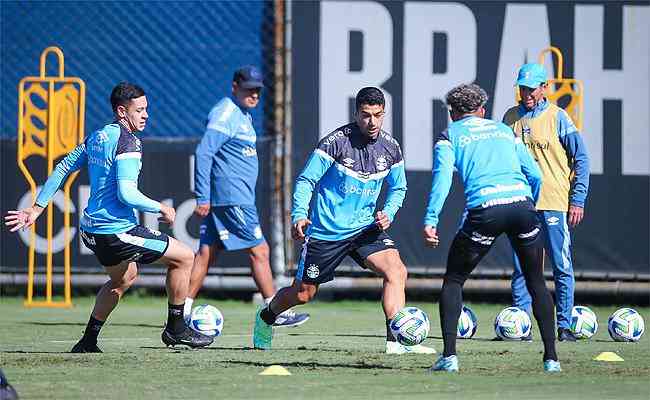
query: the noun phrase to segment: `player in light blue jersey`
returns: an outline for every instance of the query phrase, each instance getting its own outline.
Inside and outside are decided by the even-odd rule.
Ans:
[[[269,247],[262,234],[255,202],[255,189],[258,176],[258,159],[256,145],[257,136],[253,126],[250,111],[258,105],[263,83],[262,73],[255,66],[243,66],[234,73],[232,84],[232,95],[221,99],[209,113],[205,134],[195,151],[195,192],[197,205],[194,213],[203,219],[200,228],[200,244],[195,256],[184,313],[186,319],[190,317],[192,304],[203,284],[209,267],[221,251],[247,249],[251,262],[252,276],[266,303],[270,302],[276,293],[269,261]],[[309,319],[309,314],[297,314],[292,310],[287,310],[276,320],[276,326],[289,327],[301,325]]]
[[[115,118],[114,122],[92,133],[59,163],[39,193],[33,206],[19,211],[11,211],[5,219],[12,232],[33,225],[70,172],[87,167],[91,189],[89,201],[80,222],[80,234],[85,245],[92,250],[109,275],[109,280],[102,287],[97,295],[95,305],[83,336],[70,352],[76,353],[101,352],[97,344],[97,339],[102,326],[123,295],[137,278],[137,263],[149,264],[158,261],[167,266],[168,317],[166,326],[162,333],[162,341],[168,345],[182,344],[192,347],[208,346],[213,339],[194,331],[185,326],[182,313],[187,293],[192,262],[192,252],[186,245],[163,233],[138,225],[135,210],[152,213],[160,213],[163,221],[170,224],[174,222],[175,210],[142,194],[137,186],[141,163],[141,141],[135,136],[145,128],[148,117],[147,109],[148,103],[143,89],[131,83],[122,82],[113,89],[110,99]]]
[[[407,187],[403,159],[399,144],[390,134],[382,130],[385,108],[385,99],[380,89],[369,87],[360,90],[356,98],[355,121],[339,128],[322,139],[297,179],[293,198],[292,231],[295,240],[304,240],[297,273],[292,286],[281,289],[270,304],[257,313],[253,338],[255,348],[271,349],[272,325],[279,314],[295,305],[307,303],[313,299],[320,284],[333,280],[335,270],[347,255],[362,267],[370,269],[384,278],[382,303],[386,321],[386,352],[392,354],[415,353],[435,353],[433,349],[421,345],[405,347],[396,341],[389,328],[390,321],[399,310],[404,307],[407,272],[392,238],[386,233],[404,199]],[[382,208],[376,212],[376,204],[384,182],[387,182],[387,196]],[[317,185],[316,198],[309,219],[308,208]]]
[[[526,284],[532,296],[534,315],[538,322],[544,346],[543,362],[545,372],[559,372],[560,367],[555,348],[553,301],[545,285],[543,274],[543,240],[533,201],[539,194],[541,172],[521,141],[507,125],[484,118],[487,95],[483,89],[474,84],[456,86],[446,96],[452,121],[447,130],[441,133],[435,141],[432,185],[425,217],[423,235],[427,245],[435,247],[439,244],[437,228],[440,213],[451,187],[454,168],[458,171],[464,186],[466,209],[461,226],[450,247],[439,305],[444,351],[430,370],[456,372],[459,368],[456,347],[457,324],[462,305],[462,287],[472,271],[487,253],[498,236],[506,233],[521,262]]]

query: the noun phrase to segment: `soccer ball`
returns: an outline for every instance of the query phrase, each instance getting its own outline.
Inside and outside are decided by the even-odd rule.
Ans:
[[[472,337],[476,332],[478,325],[478,321],[476,316],[474,312],[467,306],[463,305],[460,316],[458,321],[457,332],[457,338],[468,339]]]
[[[530,318],[526,312],[516,307],[508,307],[500,312],[495,319],[494,326],[496,335],[500,338],[506,340],[516,340],[529,335],[531,331],[531,322]]]
[[[587,307],[583,306],[573,306],[571,313],[570,329],[577,338],[582,339],[589,339],[596,333],[598,328],[597,317],[593,311]]]
[[[608,320],[608,331],[611,337],[616,341],[622,341],[635,342],[640,339],[644,332],[644,321],[641,315],[636,310],[629,308],[621,308],[611,315]]]
[[[392,319],[389,326],[396,340],[403,345],[410,346],[417,345],[424,341],[428,335],[430,327],[429,319],[425,312],[415,307],[404,307]]]
[[[189,325],[190,328],[198,332],[208,336],[219,336],[222,332],[224,320],[222,313],[217,308],[206,304],[205,304],[194,307],[191,313]]]

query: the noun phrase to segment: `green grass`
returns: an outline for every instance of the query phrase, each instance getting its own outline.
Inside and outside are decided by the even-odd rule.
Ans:
[[[0,298],[0,365],[23,399],[53,398],[58,399],[303,399],[381,399],[385,398],[470,399],[648,399],[650,391],[650,342],[646,334],[639,343],[617,343],[608,338],[606,319],[617,307],[594,307],[600,322],[599,332],[593,340],[576,343],[559,343],[559,353],[564,371],[556,376],[542,373],[541,343],[536,329],[534,343],[488,341],[493,337],[492,322],[501,305],[470,304],[480,319],[476,339],[459,341],[460,374],[427,374],[434,357],[423,355],[390,356],[383,354],[385,329],[380,306],[374,302],[318,302],[301,308],[312,314],[312,319],[300,328],[277,330],[272,352],[251,351],[251,331],[255,308],[251,303],[207,300],[222,311],[225,317],[224,334],[209,348],[195,351],[166,349],[159,340],[165,313],[166,299],[127,296],[102,331],[99,344],[106,353],[85,355],[66,353],[78,338],[86,323],[93,299],[77,298],[73,309],[24,309],[19,298]],[[436,304],[415,303],[433,317],[430,338],[424,343],[442,349]],[[266,367],[275,364],[283,365],[293,374],[289,377],[257,375]],[[602,351],[614,351],[626,360],[618,364],[591,360]],[[649,323],[650,308],[638,308]]]

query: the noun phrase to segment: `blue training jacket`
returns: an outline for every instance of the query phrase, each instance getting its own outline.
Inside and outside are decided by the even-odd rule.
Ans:
[[[403,158],[399,144],[391,135],[382,130],[374,141],[361,133],[356,123],[351,123],[339,128],[322,139],[308,161],[302,173],[297,177],[293,199],[292,222],[307,218],[309,206],[314,190],[318,184],[316,197],[310,216],[312,223],[308,229],[307,234],[316,239],[331,241],[343,239],[355,235],[373,224],[376,205],[384,180],[388,183],[387,195],[383,210],[392,221],[403,202],[407,188]]]
[[[142,146],[140,140],[116,121],[92,133],[57,165],[39,193],[36,200],[37,205],[45,207],[69,174],[87,165],[90,184],[90,195],[87,208],[84,210],[80,225],[83,230],[92,233],[109,234],[126,232],[136,226],[138,221],[134,209],[146,212],[156,213],[160,211],[160,203],[145,196],[136,188],[141,166]]]
[[[470,116],[451,123],[437,138],[434,145],[434,155],[432,185],[423,225],[437,226],[441,209],[451,188],[454,168],[458,171],[463,182],[467,209],[513,203],[528,198],[538,199],[541,182],[541,171],[521,141],[507,125],[491,120]]]
[[[195,152],[195,194],[198,204],[209,204],[213,206],[236,205],[255,205],[255,190],[258,174],[258,159],[256,147],[257,136],[252,124],[251,114],[247,109],[240,106],[230,97],[226,97],[217,103],[209,113],[208,120],[205,133]]]

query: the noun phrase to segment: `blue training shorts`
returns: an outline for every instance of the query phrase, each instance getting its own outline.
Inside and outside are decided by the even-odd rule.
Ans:
[[[212,245],[216,242],[219,247],[228,250],[235,250],[251,248],[260,244],[266,240],[262,233],[256,208],[255,206],[213,206],[208,215],[204,218],[200,227],[200,245]]]

